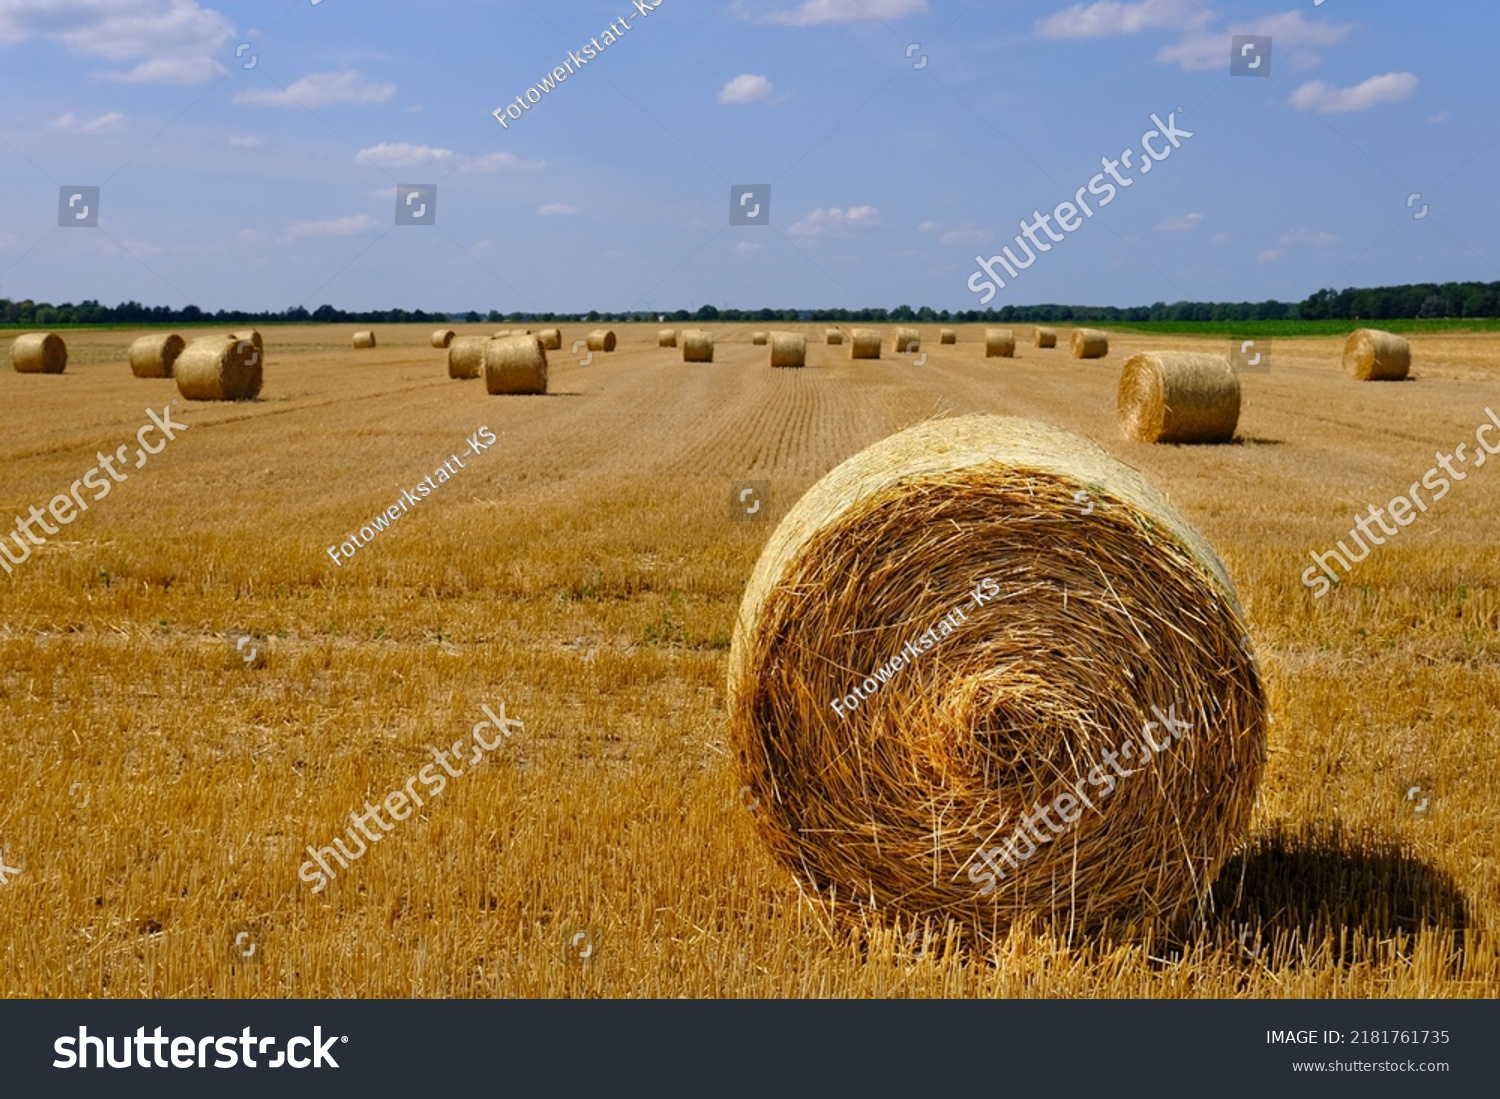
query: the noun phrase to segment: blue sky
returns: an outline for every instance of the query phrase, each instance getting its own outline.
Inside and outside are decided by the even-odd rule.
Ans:
[[[739,307],[979,306],[969,277],[1038,211],[1051,211],[1168,114],[1193,135],[1000,289],[990,303],[1148,304],[1157,300],[1299,300],[1320,287],[1500,278],[1495,195],[1500,174],[1500,120],[1493,74],[1500,5],[1352,0],[1129,0],[1082,4],[953,0],[663,0],[646,16],[629,0],[423,0],[419,4],[369,0],[0,0],[0,296],[237,308],[604,310]],[[628,15],[630,28],[516,120],[493,115]],[[64,185],[102,186],[99,228],[58,228],[58,191]],[[437,225],[395,227],[396,185],[437,183]],[[1270,78],[1229,75],[1230,34],[1271,36]],[[730,227],[730,188],[771,183],[771,225]]]

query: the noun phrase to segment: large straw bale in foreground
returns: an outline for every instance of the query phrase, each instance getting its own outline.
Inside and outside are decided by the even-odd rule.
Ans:
[[[881,335],[877,329],[857,328],[850,333],[850,360],[875,360],[881,358]]]
[[[540,338],[534,335],[521,335],[499,340],[487,341],[484,352],[484,373],[487,392],[492,395],[538,395],[547,393],[547,357]]]
[[[729,737],[756,830],[805,890],[846,914],[872,908],[896,915],[956,917],[984,940],[1036,919],[1073,932],[1192,911],[1247,830],[1265,755],[1266,703],[1234,588],[1211,548],[1157,490],[1091,442],[1044,425],[994,416],[923,423],[852,456],[814,485],[774,531],[749,581],[735,625],[728,675]],[[1095,506],[1085,515],[1077,495],[1085,491]]]
[[[484,374],[485,350],[490,340],[482,336],[459,336],[454,339],[448,348],[448,371],[450,379],[469,380],[480,378]]]
[[[139,337],[131,345],[129,352],[129,363],[134,376],[140,378],[172,378],[176,361],[186,346],[184,339],[175,333],[155,333]]]
[[[986,346],[986,358],[999,357],[1014,358],[1015,342],[1013,330],[989,328],[986,332],[985,340]]]
[[[612,330],[596,329],[589,333],[586,340],[587,350],[595,352],[614,352],[617,343],[615,334]]]
[[[1342,360],[1344,372],[1356,380],[1404,380],[1408,375],[1410,367],[1410,348],[1407,339],[1388,332],[1361,328],[1350,334],[1345,343]]]
[[[1108,354],[1108,337],[1105,332],[1093,329],[1079,328],[1072,331],[1070,350],[1074,358],[1084,359],[1101,358]]]
[[[770,351],[770,366],[775,367],[804,367],[806,358],[806,337],[800,334],[781,332],[772,332],[769,337]]]
[[[1128,358],[1122,369],[1117,398],[1119,422],[1126,438],[1147,443],[1206,443],[1229,442],[1234,437],[1241,405],[1240,381],[1226,356],[1186,351],[1143,352]]]
[[[225,336],[206,336],[190,341],[175,363],[174,374],[180,394],[187,400],[232,401],[253,400],[261,392],[263,377],[263,355],[252,339],[245,334],[233,334]]]
[[[19,373],[62,374],[67,363],[67,348],[62,338],[53,333],[33,333],[17,337],[11,348],[11,362],[14,370]]]
[[[1057,343],[1057,333],[1054,328],[1046,327],[1034,327],[1032,335],[1032,346],[1038,348],[1055,348]]]
[[[682,335],[682,353],[684,362],[709,363],[713,362],[714,338],[711,332],[700,330],[686,330]]]

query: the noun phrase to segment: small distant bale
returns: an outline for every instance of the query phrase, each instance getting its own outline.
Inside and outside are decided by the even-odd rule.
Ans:
[[[587,349],[594,352],[614,352],[617,343],[615,333],[611,330],[597,329],[590,332],[586,341]]]
[[[712,333],[702,330],[691,330],[683,332],[682,341],[683,362],[708,363],[713,362],[714,340]]]
[[[490,340],[481,336],[457,336],[448,347],[448,373],[450,378],[460,380],[472,380],[483,376],[485,368],[485,350]]]
[[[767,333],[762,331],[758,331],[751,334],[751,344],[758,346],[763,346],[767,345],[768,339]]]
[[[175,363],[174,374],[180,394],[187,400],[232,401],[253,400],[261,391],[263,376],[262,356],[252,339],[237,333],[229,336],[208,336],[197,339],[188,344]]]
[[[904,327],[897,327],[893,339],[893,350],[897,353],[906,353],[914,349],[911,344],[919,343],[919,334],[916,329]]]
[[[784,332],[770,333],[770,366],[775,367],[805,367],[807,341],[804,335]]]
[[[1233,440],[1241,405],[1241,383],[1226,356],[1187,351],[1159,351],[1133,354],[1123,365],[1117,396],[1119,422],[1125,438],[1144,443],[1224,443]]]
[[[1035,327],[1032,334],[1032,345],[1037,348],[1055,348],[1057,343],[1057,334],[1055,329],[1048,327]]]
[[[62,374],[66,367],[68,354],[65,342],[55,333],[34,333],[20,336],[13,343],[11,349],[11,362],[14,370],[19,373]]]
[[[443,349],[448,348],[454,339],[456,334],[453,330],[445,330],[434,331],[431,337],[431,344],[434,348]]]
[[[174,333],[158,333],[140,337],[132,343],[129,352],[130,367],[134,376],[140,378],[172,378],[176,361],[186,346],[185,339]]]
[[[831,346],[842,345],[844,341],[843,333],[840,329],[834,328],[825,329],[825,344]]]
[[[1099,330],[1078,328],[1073,330],[1071,338],[1071,353],[1074,358],[1085,359],[1102,358],[1108,354],[1108,338],[1106,333]]]
[[[1015,347],[1015,339],[1013,330],[1009,329],[987,328],[985,335],[986,358],[1000,357],[1007,358],[1014,357]]]
[[[562,350],[562,337],[560,329],[554,327],[541,330],[536,334],[542,340],[543,350]]]
[[[354,349],[372,349],[376,347],[376,339],[375,334],[371,331],[362,331],[354,333],[352,342]]]
[[[1383,380],[1405,380],[1410,371],[1410,345],[1405,338],[1385,331],[1361,328],[1355,331],[1347,338],[1343,352],[1342,363],[1345,373],[1351,378],[1362,381]]]
[[[538,395],[547,393],[547,355],[540,338],[533,335],[517,335],[505,339],[488,341],[484,350],[484,373],[487,392],[491,395]]]
[[[861,328],[852,330],[850,337],[850,360],[878,360],[881,356],[882,337],[878,330]]]
[[[940,330],[939,339],[940,345],[954,345],[957,341],[957,334],[955,330],[950,328],[944,328]]]
[[[673,329],[660,329],[658,333],[658,346],[662,348],[675,348],[677,345],[677,332]]]

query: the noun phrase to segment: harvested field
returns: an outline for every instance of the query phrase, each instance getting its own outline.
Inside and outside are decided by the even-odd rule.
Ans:
[[[1342,336],[1278,339],[1271,373],[1244,375],[1236,441],[1214,447],[1141,444],[1119,438],[1115,369],[1074,368],[1023,338],[1003,370],[986,361],[984,325],[958,325],[956,345],[929,340],[922,370],[905,358],[855,361],[816,324],[787,326],[806,338],[806,369],[771,370],[743,326],[717,325],[713,369],[689,369],[658,345],[658,325],[620,325],[608,370],[552,355],[546,395],[510,400],[450,380],[430,326],[391,324],[356,355],[352,326],[264,326],[264,386],[254,402],[175,402],[170,416],[186,427],[57,534],[0,573],[0,848],[19,873],[0,886],[0,925],[8,929],[0,994],[13,997],[969,996],[978,997],[1500,997],[1500,587],[1495,560],[1500,468],[1478,467],[1316,601],[1299,576],[1373,504],[1396,497],[1500,408],[1500,335],[1411,335],[1411,381],[1352,385],[1341,368]],[[906,928],[832,929],[758,837],[727,743],[726,679],[731,631],[747,580],[778,520],[815,480],[864,447],[927,418],[971,413],[1032,418],[1090,438],[1164,492],[1223,560],[1244,606],[1270,713],[1266,761],[1247,845],[1229,858],[1203,919],[1144,938],[1070,936],[1066,927],[1024,927],[973,954],[958,932],[936,927],[921,958]],[[126,368],[131,331],[67,330],[68,372],[47,378],[0,371],[0,405],[18,413],[0,440],[0,524],[52,499],[146,424],[149,388]],[[525,727],[485,754],[313,893],[308,852],[346,834],[351,813],[387,797],[500,704]],[[1158,349],[1223,353],[1228,341],[1110,331],[1110,362]],[[428,477],[436,487],[339,564],[329,556]],[[730,521],[731,486],[769,481],[768,522]],[[596,935],[595,965],[571,965],[564,942],[573,927]],[[243,927],[261,944],[258,965],[235,965],[228,946]],[[453,325],[458,335],[489,336],[494,325]],[[188,341],[222,329],[173,327]],[[589,329],[563,326],[564,348]]]

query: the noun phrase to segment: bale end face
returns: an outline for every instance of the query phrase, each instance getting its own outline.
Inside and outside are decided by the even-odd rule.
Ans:
[[[542,395],[547,393],[547,356],[540,337],[522,335],[487,342],[484,353],[484,373],[487,392],[491,395]]]
[[[60,374],[65,371],[68,355],[66,345],[62,338],[53,333],[35,333],[18,336],[11,346],[11,364],[16,373]]]

